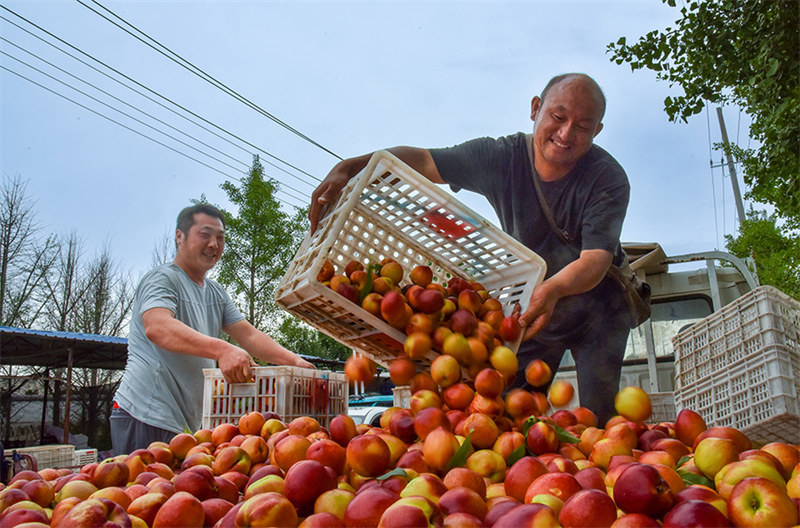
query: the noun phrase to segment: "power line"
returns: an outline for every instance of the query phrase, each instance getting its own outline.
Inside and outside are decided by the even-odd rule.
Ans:
[[[68,97],[1,64],[0,68],[35,85],[72,103],[86,110],[126,129],[155,143],[221,174],[228,178],[241,182],[241,178],[228,174],[223,171],[169,145],[150,136],[85,105]],[[303,204],[303,199],[293,195],[281,189],[278,190]],[[299,207],[293,204],[288,204],[297,207]]]
[[[262,108],[190,62],[163,44],[151,37],[141,30],[95,0],[91,0],[95,4],[158,46],[153,45],[85,3],[81,0],[75,0],[80,4],[96,14],[119,28],[172,61],[251,108],[308,142],[340,160],[343,160],[340,156],[330,150]]]
[[[44,33],[76,51],[91,60],[101,65],[116,74],[200,120],[271,158],[299,172],[308,176],[317,182],[322,180],[307,172],[238,136],[150,88],[64,40],[6,7],[0,4],[0,7]],[[38,36],[1,15],[0,18],[36,38],[120,84],[137,93],[209,132],[242,149],[242,147],[233,143],[158,102],[105,73]],[[280,170],[288,175],[308,183],[275,164],[265,160],[266,163]]]
[[[171,139],[232,169],[237,171],[237,168],[186,143],[177,138],[122,111],[51,75],[1,50],[0,54],[5,55],[22,64],[59,83],[72,89],[110,109],[114,110],[139,123],[155,131],[165,135]],[[104,94],[124,104],[129,107],[195,141],[219,153],[240,164],[245,168],[249,167],[247,164],[219,150],[189,134],[180,130],[150,114],[123,101],[113,95],[90,83],[82,80],[45,60],[33,53],[23,50],[30,55],[80,81],[94,88]],[[286,187],[302,194],[302,191],[287,184],[282,184]],[[23,49],[1,37],[0,39],[11,44],[19,49]]]

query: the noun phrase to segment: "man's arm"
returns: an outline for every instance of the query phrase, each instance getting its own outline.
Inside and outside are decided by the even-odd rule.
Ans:
[[[612,254],[604,249],[582,250],[579,258],[539,285],[533,291],[528,308],[519,318],[520,325],[525,329],[522,340],[527,340],[544,328],[549,321],[557,302],[561,298],[586,292],[592,289],[602,280],[613,260]]]
[[[142,313],[142,318],[146,337],[157,346],[171,352],[213,359],[217,361],[224,377],[229,383],[238,383],[247,382],[252,379],[252,372],[250,368],[254,363],[249,354],[245,351],[221,339],[208,336],[197,331],[175,318],[173,312],[166,308],[152,308]]]
[[[361,171],[368,163],[372,153],[347,159],[337,163],[312,194],[312,198],[309,211],[310,227],[312,233],[316,230],[319,219],[325,206],[334,203],[349,180]],[[445,183],[441,177],[430,153],[427,149],[403,146],[386,149],[432,182],[440,184]]]
[[[263,361],[277,365],[287,365],[315,369],[314,365],[292,352],[283,347],[266,334],[255,328],[245,319],[224,327],[224,330],[251,355]]]

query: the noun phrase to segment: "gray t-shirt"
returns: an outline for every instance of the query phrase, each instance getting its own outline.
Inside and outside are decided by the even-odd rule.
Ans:
[[[557,224],[574,238],[575,248],[566,246],[550,227],[540,207],[534,185],[525,134],[519,133],[499,138],[478,138],[449,148],[429,149],[441,177],[456,191],[462,188],[484,195],[496,211],[503,230],[540,255],[547,263],[547,277],[552,276],[578,257],[578,249],[602,249],[613,253],[615,264],[620,264],[624,257],[619,238],[629,199],[629,183],[623,169],[613,157],[597,145],[593,145],[566,176],[554,182],[541,182],[543,193]],[[621,289],[606,277],[597,287],[585,293],[560,299],[547,328],[533,339],[561,343],[567,338],[581,334],[585,325],[604,317],[614,317],[625,305]]]
[[[180,322],[207,336],[219,337],[223,327],[245,319],[224,289],[216,282],[207,278],[202,287],[193,282],[183,270],[173,263],[159,266],[145,275],[136,290],[128,340],[128,358],[124,374],[114,400],[136,419],[153,426],[178,433],[188,430],[195,431],[201,427],[204,380],[202,369],[216,367],[214,360],[167,351],[147,340],[141,314],[152,308],[165,308],[170,310]]]

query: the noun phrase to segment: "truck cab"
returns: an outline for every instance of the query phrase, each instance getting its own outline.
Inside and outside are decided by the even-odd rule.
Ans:
[[[674,358],[672,339],[676,334],[758,286],[757,280],[744,261],[728,253],[717,251],[667,256],[658,243],[623,243],[623,248],[629,256],[632,269],[652,287],[652,311],[650,319],[631,331],[625,355],[620,386],[639,386],[649,393],[670,395],[674,390]],[[566,354],[555,377],[569,380],[577,390],[568,408],[578,406],[577,381],[574,362],[570,354]]]

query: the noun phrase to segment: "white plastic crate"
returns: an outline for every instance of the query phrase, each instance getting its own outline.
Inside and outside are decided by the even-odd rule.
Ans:
[[[674,395],[672,392],[649,393],[652,412],[651,416],[647,421],[649,423],[670,422],[674,422],[677,416]]]
[[[37,470],[48,468],[67,468],[73,466],[73,454],[75,450],[74,446],[69,444],[57,444],[51,445],[25,447],[6,451],[11,452],[15,451],[21,454],[27,454],[36,460]]]
[[[93,448],[87,449],[75,450],[73,454],[73,461],[72,465],[76,467],[81,467],[87,464],[93,463],[98,461],[98,450]]]
[[[410,386],[406,385],[404,386],[400,386],[392,388],[393,396],[393,406],[408,409],[410,408],[411,394]]]
[[[547,266],[542,258],[458,201],[443,189],[429,181],[388,152],[380,151],[373,155],[367,166],[347,184],[337,202],[320,221],[317,231],[307,237],[299,249],[275,293],[276,303],[290,313],[343,344],[387,367],[389,362],[403,352],[404,334],[316,280],[317,274],[327,259],[340,271],[351,260],[358,260],[365,265],[392,257],[403,266],[405,278],[416,265],[430,265],[436,283],[444,285],[454,276],[482,283],[490,294],[501,302],[505,313],[509,314],[515,302],[526,307],[534,287],[543,280]],[[421,363],[429,363],[437,354],[432,353]]]
[[[348,382],[343,373],[286,366],[253,367],[255,382],[235,384],[228,384],[224,379],[219,369],[204,369],[204,394],[202,427],[213,428],[222,423],[230,423],[237,424],[240,417],[252,411],[265,412],[275,412],[286,423],[298,417],[307,416],[314,418],[327,427],[334,416],[341,414],[346,414],[348,406]]]
[[[796,443],[800,437],[800,338],[800,303],[771,286],[762,286],[750,292],[674,337],[676,376],[675,402],[678,409],[688,408],[700,413],[709,425],[728,426],[739,429],[756,441],[783,441]]]

